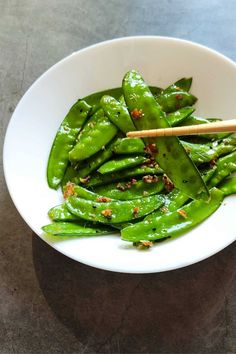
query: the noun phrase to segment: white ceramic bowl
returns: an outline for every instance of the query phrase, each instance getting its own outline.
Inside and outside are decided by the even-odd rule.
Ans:
[[[137,69],[150,85],[165,86],[182,77],[193,77],[192,91],[199,99],[197,106],[197,113],[204,116],[219,117],[226,119],[235,117],[236,87],[236,64],[219,53],[197,44],[183,40],[163,37],[128,37],[100,43],[76,52],[56,64],[40,77],[29,89],[19,103],[12,117],[7,130],[4,147],[4,168],[7,185],[14,204],[23,218],[35,233],[43,238],[41,227],[50,222],[47,216],[48,209],[62,201],[60,192],[49,189],[46,179],[46,165],[52,142],[59,126],[68,110],[77,99],[94,92],[119,86],[125,73],[131,69]],[[140,252],[114,235],[90,238],[73,238],[65,240],[56,237],[45,240],[54,248],[73,259],[95,267],[113,271],[132,273],[144,273],[159,272],[178,268],[189,265],[209,257],[236,240],[236,230],[235,223],[236,197],[232,196],[227,198],[219,210],[206,221],[192,231],[181,237],[158,245],[145,252]]]

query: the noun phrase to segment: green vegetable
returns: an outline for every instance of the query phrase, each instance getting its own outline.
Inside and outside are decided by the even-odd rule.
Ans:
[[[166,88],[166,89],[162,91],[162,94],[164,94],[179,91],[184,91],[189,92],[190,89],[192,84],[192,78],[181,78],[181,79],[177,81],[173,84],[172,84]]]
[[[49,234],[57,236],[93,236],[98,235],[109,234],[113,231],[112,230],[106,226],[85,226],[84,224],[68,222],[56,222],[42,227],[43,231]]]
[[[101,174],[105,174],[115,172],[133,167],[140,165],[146,161],[146,158],[143,156],[124,156],[126,157],[121,156],[113,160],[111,160],[102,165],[98,170]]]
[[[227,177],[232,173],[236,171],[236,152],[232,152],[232,153],[223,157],[218,160],[216,165],[217,167],[215,172],[213,176],[209,182],[209,187],[216,186],[226,177]]]
[[[195,109],[191,107],[184,107],[174,112],[168,114],[166,117],[168,121],[171,126],[175,126],[181,123],[182,122],[193,113]]]
[[[69,158],[72,163],[76,163],[78,161],[84,160],[88,158],[96,153],[103,148],[113,139],[117,132],[117,129],[104,114],[103,110],[99,108],[95,113],[89,120],[85,125],[82,131],[79,135],[78,140],[76,144],[69,154]]]
[[[192,198],[208,198],[208,190],[199,172],[185,151],[178,138],[176,137],[162,137],[164,138],[148,139],[148,142],[157,144],[156,145],[157,152],[155,156],[156,160],[175,185],[177,187]],[[142,117],[141,117],[133,122],[139,130],[157,128],[163,128],[170,127],[161,108],[155,100],[148,87],[145,83],[140,75],[135,71],[130,71],[125,76],[123,83],[124,96],[130,112],[136,109],[142,112]]]
[[[197,99],[195,96],[184,91],[176,91],[174,92],[173,92],[162,94],[157,98],[157,101],[163,111],[167,113],[173,112],[179,109],[187,106],[191,106],[196,103]]]
[[[79,218],[71,213],[70,212],[66,206],[64,202],[63,204],[58,205],[50,209],[48,213],[49,218],[54,221],[75,221],[79,219]]]
[[[163,202],[163,197],[154,195],[149,197],[142,198],[129,201],[114,201],[102,203],[87,200],[73,196],[69,197],[66,201],[66,205],[70,212],[77,216],[85,220],[111,224],[119,223],[135,219],[136,217],[140,217],[148,214],[155,210],[161,206]]]
[[[224,194],[224,196],[233,195],[231,194],[236,194],[236,177],[230,177],[232,178],[228,178],[220,184],[219,188]]]
[[[144,148],[145,150],[145,146],[142,140],[143,139],[135,138],[125,138],[121,139],[118,139],[113,149],[116,154],[143,154],[145,153]]]
[[[69,161],[68,154],[73,147],[76,141],[77,136],[89,113],[91,108],[84,100],[78,100],[72,107],[62,122],[54,140],[49,157],[47,168],[47,179],[49,187],[56,189],[62,181],[64,175]]]
[[[173,237],[181,235],[202,222],[218,209],[222,202],[223,198],[223,193],[214,187],[210,192],[210,197],[209,201],[198,200],[194,200],[182,208],[150,220],[146,220],[121,230],[121,235],[122,239],[127,241],[136,242],[143,240],[148,240],[153,241],[170,236]]]

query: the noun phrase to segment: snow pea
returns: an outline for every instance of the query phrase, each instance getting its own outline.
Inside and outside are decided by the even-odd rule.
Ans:
[[[165,93],[158,96],[156,100],[161,107],[164,112],[168,113],[173,112],[179,109],[187,106],[191,106],[196,103],[197,99],[195,96],[187,92],[183,91],[174,91],[176,92]]]
[[[141,180],[137,181],[134,183],[122,183],[116,184],[118,183],[113,183],[95,188],[95,192],[98,194],[111,198],[119,200],[130,200],[143,197],[143,196],[147,196],[151,195],[156,194],[163,190],[164,186],[164,184],[161,178],[160,178],[155,182],[151,183],[147,183]]]
[[[134,154],[132,153],[139,154],[145,154],[144,148],[145,150],[145,145],[142,140],[143,139],[137,138],[121,138],[123,139],[118,139],[115,145],[114,146],[114,152],[117,154]]]
[[[232,173],[236,171],[236,152],[232,152],[232,153],[220,158],[219,159],[217,162],[216,166],[217,166],[216,170],[213,176],[209,182],[209,187],[216,186],[226,177],[230,175]]]
[[[126,241],[137,242],[143,240],[147,240],[154,241],[169,236],[173,237],[181,235],[188,231],[205,220],[219,208],[223,200],[224,195],[218,188],[212,188],[210,191],[210,198],[208,201],[200,200],[193,200],[188,204],[177,210],[152,219],[153,220],[145,220],[128,227],[121,230],[121,238]]]
[[[219,188],[224,194],[224,196],[233,195],[231,194],[236,194],[236,177],[230,177],[232,178],[228,178],[221,183],[219,187]]]
[[[135,127],[131,118],[128,111],[127,107],[117,100],[110,96],[106,95],[101,98],[101,99],[100,103],[106,115],[114,125],[115,125],[124,133],[135,130]]]
[[[54,221],[75,221],[79,219],[79,218],[71,213],[70,212],[66,206],[64,202],[63,204],[58,205],[50,209],[48,213],[49,218]]]
[[[151,175],[159,175],[163,173],[163,172],[157,165],[154,167],[143,166],[145,165],[119,171],[119,174],[113,173],[101,175],[100,173],[95,173],[97,174],[92,175],[88,182],[86,184],[87,187],[92,187],[107,184],[107,183],[123,181],[134,177],[142,176],[150,174]],[[75,178],[74,177],[74,182],[78,184],[79,183],[79,179]]]
[[[191,107],[184,107],[174,112],[168,114],[166,117],[168,121],[171,126],[175,126],[179,124],[185,120],[188,117],[195,111],[195,109]]]
[[[66,201],[66,205],[70,212],[80,217],[85,220],[111,224],[120,223],[128,221],[148,214],[155,210],[161,206],[163,202],[163,197],[158,195],[127,201],[114,201],[102,203],[97,202],[80,198],[73,196],[69,197]]]
[[[110,160],[102,165],[98,170],[99,173],[103,174],[112,173],[122,170],[126,169],[140,165],[146,161],[146,158],[143,156],[122,156],[115,159],[111,160]]]
[[[109,234],[114,231],[106,226],[98,225],[100,226],[90,226],[82,224],[84,223],[74,222],[56,222],[42,227],[43,231],[49,234],[57,236],[89,236],[102,235]]]
[[[147,139],[148,142],[156,144],[157,151],[155,157],[160,166],[175,185],[177,187],[192,198],[208,198],[208,190],[198,170],[187,154],[177,137],[162,137],[155,139]],[[124,96],[131,115],[134,110],[138,110],[141,114],[140,119],[135,119],[134,123],[139,130],[157,128],[163,128],[170,127],[159,104],[155,100],[148,87],[140,75],[135,71],[130,71],[125,76],[123,83]]]
[[[166,93],[175,92],[180,90],[184,91],[189,92],[190,89],[192,84],[192,78],[181,78],[181,79],[172,84],[162,91],[162,93]]]
[[[64,175],[69,161],[68,154],[75,144],[77,136],[89,113],[92,107],[83,100],[78,100],[71,108],[61,124],[54,140],[49,157],[48,161],[47,170],[47,179],[49,187],[55,189],[59,186]]]
[[[78,140],[76,144],[73,149],[69,153],[69,158],[72,163],[76,163],[78,161],[84,160],[88,158],[96,153],[111,141],[115,136],[117,132],[117,129],[115,125],[111,123],[109,119],[105,116],[103,110],[99,108],[95,113],[86,123],[83,129],[79,135]]]

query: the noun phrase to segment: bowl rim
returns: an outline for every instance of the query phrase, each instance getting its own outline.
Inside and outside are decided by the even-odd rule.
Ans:
[[[17,111],[19,106],[21,105],[30,93],[31,89],[38,85],[48,73],[53,71],[75,56],[102,46],[108,46],[116,42],[123,42],[145,40],[152,40],[167,41],[176,43],[180,42],[189,46],[196,47],[214,55],[232,66],[236,70],[236,62],[232,59],[212,48],[194,41],[189,40],[176,37],[167,36],[145,35],[139,35],[135,36],[128,36],[115,38],[95,43],[75,51],[58,61],[41,74],[27,89],[18,102],[8,122],[3,143],[3,169],[6,185],[11,199],[15,207],[23,220],[35,234],[48,244],[55,249],[52,243],[51,243],[39,235],[30,221],[26,221],[21,212],[18,203],[13,194],[8,177],[6,157],[7,143],[9,133],[13,120],[13,118]],[[179,269],[199,262],[210,257],[219,252],[231,244],[234,241],[230,240],[222,246],[209,252],[207,256],[203,255],[196,260],[183,262],[182,264],[163,268],[162,270],[142,270],[144,271],[136,270],[121,270],[113,266],[113,268],[97,265],[91,261],[78,260],[69,255],[66,251],[58,250],[57,251],[70,258],[83,264],[99,269],[121,273],[136,274],[143,274],[156,273]]]

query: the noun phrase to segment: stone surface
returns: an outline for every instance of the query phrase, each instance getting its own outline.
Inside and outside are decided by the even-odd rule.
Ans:
[[[4,180],[1,160],[0,173],[0,216],[1,220],[0,255],[0,354],[27,353],[169,353],[205,353],[216,354],[236,353],[236,245],[232,245],[213,257],[188,268],[162,274],[142,275],[132,275],[116,274],[94,269],[75,262],[56,252],[34,235],[18,214],[8,194]],[[236,1],[173,0],[145,1],[135,0],[50,0],[46,1],[28,0],[0,0],[0,131],[2,143],[9,119],[18,101],[34,80],[55,62],[74,51],[96,42],[121,36],[147,34],[179,37],[196,41],[220,51],[235,60],[236,56]]]

